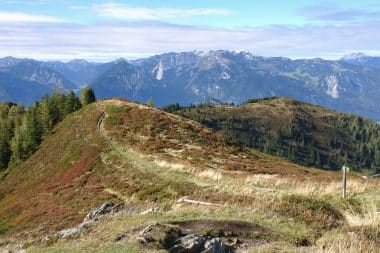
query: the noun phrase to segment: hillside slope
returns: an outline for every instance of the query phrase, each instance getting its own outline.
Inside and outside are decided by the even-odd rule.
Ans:
[[[218,228],[218,220],[224,222],[248,222],[249,233],[240,230],[221,236],[226,240],[231,236],[245,241],[247,248],[265,244],[269,247],[288,247],[295,250],[298,246],[318,247],[317,240],[325,233],[333,229],[341,229],[343,233],[352,227],[345,227],[347,223],[341,212],[350,208],[351,202],[344,202],[339,199],[339,179],[337,174],[298,166],[281,159],[246,148],[232,145],[222,136],[195,122],[160,110],[123,100],[106,100],[89,105],[70,115],[54,129],[53,135],[43,142],[39,150],[24,163],[6,172],[0,179],[0,233],[5,242],[0,240],[0,247],[18,247],[21,240],[32,252],[49,251],[56,252],[89,251],[110,252],[120,249],[129,252],[153,252],[153,246],[137,245],[135,239],[141,229],[152,223],[161,222],[181,227],[195,220],[203,226],[209,226],[213,235]],[[89,211],[107,201],[122,204],[122,212],[102,218],[91,226],[70,238],[46,241],[42,239],[56,231],[74,226],[80,223]],[[358,210],[367,203],[367,198],[362,200],[361,195],[365,190],[370,202],[372,194],[376,194],[377,183],[369,180],[361,187],[364,180],[354,176],[350,193]],[[179,199],[189,199],[211,203],[207,206],[187,204]],[[366,247],[371,247],[371,239],[362,239]]]
[[[296,101],[288,98],[276,97],[271,98],[254,100],[239,106],[223,105],[212,106],[204,105],[188,108],[178,108],[175,113],[197,121],[215,130],[223,132],[229,140],[272,154],[284,157],[299,164],[335,170],[339,170],[345,162],[354,169],[360,171],[368,170],[370,174],[380,171],[380,126],[372,121],[357,116],[343,114],[321,107]]]

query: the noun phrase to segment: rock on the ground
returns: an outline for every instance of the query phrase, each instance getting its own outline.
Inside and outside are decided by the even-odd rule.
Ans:
[[[168,250],[171,253],[196,253],[200,252],[204,249],[204,245],[206,241],[205,237],[192,234],[182,237],[176,241],[174,246]]]
[[[43,240],[45,244],[49,245],[56,242],[58,239],[70,237],[77,234],[81,232],[81,230],[89,226],[95,221],[96,221],[102,216],[109,213],[114,213],[120,211],[121,208],[122,210],[122,205],[116,205],[110,201],[103,203],[100,207],[99,207],[87,214],[82,223],[74,227],[59,231],[51,235],[46,236]]]
[[[159,248],[167,249],[171,253],[230,253],[234,252],[233,247],[223,242],[222,239],[209,236],[200,235],[196,234],[191,234],[185,235],[180,229],[177,225],[162,223],[153,223],[148,226],[140,232],[140,235],[136,238],[140,244],[147,245],[147,244],[154,245]]]
[[[161,246],[165,248],[167,248],[174,244],[174,243],[180,236],[180,230],[177,226],[169,224],[161,223],[153,223],[145,228],[140,234],[140,235],[137,239],[139,243],[143,244],[152,243],[156,244],[157,246]]]
[[[113,212],[113,211],[117,210],[119,206],[110,201],[106,202],[99,207],[87,214],[87,215],[84,220],[84,222],[92,220],[91,221],[97,220],[100,216],[101,216],[107,213]]]
[[[221,239],[219,238],[212,238],[212,239],[205,242],[204,247],[206,249],[201,252],[203,253],[229,253],[233,252],[232,248],[229,246],[223,243]]]

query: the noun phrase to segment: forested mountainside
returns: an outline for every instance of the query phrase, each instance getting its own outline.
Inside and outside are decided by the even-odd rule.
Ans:
[[[59,122],[67,115],[80,109],[84,105],[96,100],[92,90],[87,87],[81,90],[82,96],[81,101],[72,91],[68,93],[61,93],[55,92],[50,96],[46,95],[41,100],[26,108],[21,104],[17,104],[10,102],[6,102],[0,103],[0,171],[4,170],[10,167],[14,167],[20,164],[29,158],[39,147],[40,143],[52,134],[54,126]]]
[[[342,165],[346,163],[355,170],[370,173],[380,172],[380,126],[373,121],[354,115],[343,114],[321,107],[281,97],[274,97],[261,99],[251,100],[241,105],[217,105],[205,104],[189,107],[182,107],[177,104],[166,107],[166,110],[199,122],[217,131],[221,132],[231,141],[257,149],[266,153],[284,157],[294,162],[302,165],[335,170],[339,170]]]

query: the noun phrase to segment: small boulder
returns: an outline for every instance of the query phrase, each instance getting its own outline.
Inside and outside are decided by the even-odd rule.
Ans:
[[[200,253],[232,253],[233,251],[232,247],[229,246],[224,243],[223,242],[220,238],[212,238],[212,239],[205,242],[204,247],[205,249]]]
[[[138,242],[142,244],[153,243],[157,245],[157,246],[161,246],[165,248],[167,248],[171,247],[180,236],[181,235],[180,230],[178,226],[169,224],[161,223],[154,223],[144,228],[146,229],[142,230],[139,237],[137,237]]]
[[[84,220],[84,222],[89,221],[94,221],[96,220],[101,216],[105,214],[113,211],[117,207],[113,202],[109,201],[107,202],[106,202],[99,207],[87,214],[87,215]]]
[[[192,234],[182,237],[176,241],[174,246],[168,250],[171,253],[196,253],[200,252],[204,249],[204,245],[206,241],[205,237]]]

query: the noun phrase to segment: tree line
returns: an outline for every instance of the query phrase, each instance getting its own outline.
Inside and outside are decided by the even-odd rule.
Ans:
[[[12,165],[16,165],[25,160],[38,149],[40,143],[50,135],[53,127],[67,115],[78,110],[83,106],[91,103],[96,100],[94,90],[86,87],[82,89],[80,97],[77,97],[73,91],[66,93],[53,92],[52,96],[46,95],[39,101],[28,107],[25,107],[21,104],[17,104],[10,102],[0,103],[0,171]]]

